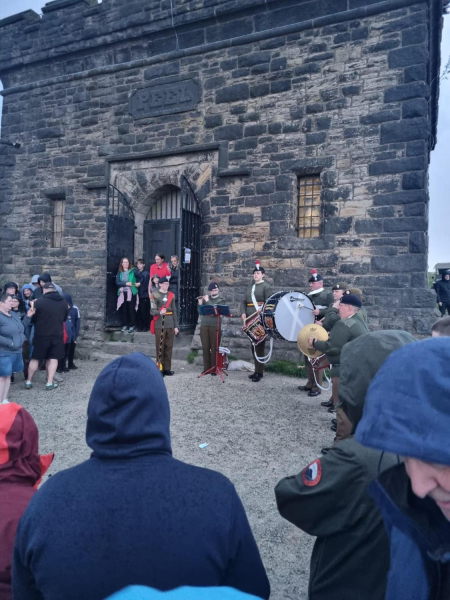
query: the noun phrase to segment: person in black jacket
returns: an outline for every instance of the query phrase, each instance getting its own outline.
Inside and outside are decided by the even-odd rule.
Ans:
[[[39,361],[46,360],[47,379],[46,390],[52,390],[59,386],[53,381],[58,364],[58,360],[64,357],[65,353],[63,335],[63,325],[69,314],[69,306],[52,283],[45,283],[43,290],[43,296],[34,301],[31,310],[31,321],[35,327],[35,332],[33,344],[33,351],[28,370],[28,379],[25,384],[26,389],[31,389],[33,376],[38,367]]]
[[[435,290],[437,295],[437,299],[441,316],[444,316],[446,311],[450,316],[450,270],[446,270],[442,275],[441,281],[437,281],[435,285]]]
[[[86,440],[93,453],[87,461],[56,474],[43,485],[32,499],[19,525],[13,560],[13,596],[15,600],[103,600],[128,585],[139,584],[165,591],[184,586],[229,586],[264,599],[270,598],[270,586],[244,508],[232,483],[220,473],[190,465],[173,458],[170,437],[170,407],[164,380],[154,362],[142,353],[133,353],[116,359],[106,366],[96,380],[88,403]]]

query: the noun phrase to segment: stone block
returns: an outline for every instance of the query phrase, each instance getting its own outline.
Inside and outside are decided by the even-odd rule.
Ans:
[[[435,293],[431,289],[427,289],[410,287],[411,288],[405,289],[400,291],[401,297],[400,306],[405,309],[410,308],[422,308],[429,307],[430,309],[434,308],[436,301]]]
[[[229,204],[229,196],[223,195],[219,195],[221,196],[212,196],[210,199],[211,206],[228,206]]]
[[[326,138],[326,132],[319,132],[317,133],[308,133],[306,136],[306,145],[310,145],[321,144],[325,142]]]
[[[221,114],[215,114],[211,115],[207,115],[205,118],[205,127],[208,129],[214,128],[222,125],[223,121],[223,118]]]
[[[272,57],[272,53],[268,51],[264,51],[262,52],[255,52],[242,55],[238,59],[238,66],[241,68],[245,67],[249,67],[263,63],[270,63]]]
[[[420,156],[387,161],[379,161],[369,165],[369,175],[382,175],[387,174],[400,173],[408,171],[421,170],[425,170],[425,164],[424,157]]]
[[[236,141],[235,145],[235,149],[238,151],[243,150],[256,149],[258,146],[258,142],[257,138],[247,138],[245,139]]]
[[[410,190],[423,189],[425,186],[425,173],[422,171],[415,171],[413,172],[407,173],[403,175],[402,184],[402,190]],[[424,202],[426,199],[424,197]]]
[[[206,79],[203,85],[205,90],[212,90],[223,87],[227,84],[226,78],[223,76],[217,76]]]
[[[383,207],[376,208],[372,208],[368,210],[368,215],[373,218],[377,219],[393,217],[395,216],[395,207],[393,206],[381,206]]]
[[[309,114],[314,114],[319,113],[324,111],[324,105],[321,103],[317,103],[313,104],[310,104],[306,106],[306,113]]]
[[[253,223],[253,215],[251,214],[237,214],[235,215],[230,215],[229,218],[229,226],[245,226],[249,225]]]
[[[428,224],[425,218],[419,217],[405,217],[401,219],[384,219],[384,232],[400,232],[427,231]]]
[[[272,82],[270,85],[270,93],[273,94],[284,92],[291,90],[292,85],[291,80],[287,79],[285,80],[281,80]]]
[[[390,69],[406,67],[418,64],[426,64],[428,60],[428,51],[424,45],[417,45],[413,46],[408,46],[390,51],[389,56],[388,63]]]
[[[319,130],[326,130],[330,129],[332,120],[331,117],[318,117],[316,120],[316,128]]]
[[[341,33],[336,35],[333,39],[334,44],[339,45],[337,44],[342,44],[348,42],[350,42],[351,38],[351,34],[347,32],[345,33]]]
[[[406,156],[409,157],[422,156],[426,154],[427,149],[424,141],[420,140],[416,140],[418,141],[411,142],[407,144],[406,149]]]
[[[403,191],[385,194],[375,195],[373,201],[374,206],[402,205],[420,202],[427,202],[428,198],[426,190],[421,189],[410,189]]]
[[[407,273],[417,271],[427,271],[427,261],[425,255],[417,254],[402,254],[394,257],[378,257],[376,256],[371,259],[371,268],[373,272],[390,273]]]
[[[427,64],[418,64],[420,65],[415,65],[408,67],[404,69],[404,83],[409,83],[417,81],[422,81],[427,82]]]
[[[280,175],[275,178],[275,189],[278,191],[288,191],[292,189],[293,185],[293,180],[292,176],[286,175]]]
[[[344,274],[365,274],[368,272],[369,268],[367,264],[357,262],[355,263],[344,263],[340,265],[339,269],[339,273]]]
[[[414,98],[428,98],[430,93],[428,85],[424,82],[421,81],[411,82],[412,83],[403,84],[393,87],[387,89],[384,96],[385,103],[389,103],[407,100]]]
[[[369,36],[369,32],[368,27],[360,27],[353,29],[351,33],[352,41],[364,40],[368,38]]]
[[[291,206],[284,204],[280,204],[278,205],[268,206],[262,208],[261,217],[262,221],[275,221],[280,220],[284,221],[290,216]]]
[[[275,190],[275,183],[272,181],[265,181],[267,182],[263,182],[257,183],[255,188],[256,190],[256,194],[261,195],[273,193]]]
[[[334,52],[323,52],[325,53],[315,54],[312,56],[306,57],[304,60],[305,63],[314,62],[324,61],[334,59]]]
[[[351,229],[353,221],[353,217],[333,217],[326,220],[324,227],[324,232],[327,234],[343,234],[348,233]]]
[[[410,141],[418,139],[427,139],[429,128],[428,121],[424,118],[418,118],[404,119],[400,121],[381,124],[381,144],[386,144]]]
[[[216,92],[215,100],[217,104],[229,102],[235,102],[241,100],[245,100],[249,98],[249,85],[246,83],[241,83],[218,89]]]
[[[403,103],[402,108],[402,119],[409,119],[419,117],[426,117],[428,114],[428,101],[424,98],[418,98],[410,100]]]
[[[230,234],[223,234],[221,235],[210,235],[204,238],[203,243],[204,248],[227,248],[231,245],[233,236]]]
[[[270,64],[270,69],[273,73],[274,72],[286,69],[287,65],[287,58],[285,57],[281,57],[279,58],[273,59]]]
[[[270,94],[270,84],[266,83],[259,83],[261,84],[252,85],[250,88],[250,97],[253,98],[261,97]]]
[[[291,119],[295,120],[302,119],[304,115],[304,108],[305,107],[296,105],[290,108],[290,113]]]
[[[383,231],[383,219],[367,219],[365,220],[355,220],[355,231],[358,235],[365,234],[372,234],[379,233]]]
[[[400,45],[400,41],[396,40],[385,40],[383,41],[373,45],[369,46],[366,51],[369,53],[372,53],[385,52],[398,47]]]
[[[415,231],[410,233],[410,237],[409,250],[410,253],[427,254],[428,248],[428,236],[426,232],[422,231]]]
[[[239,139],[243,137],[243,124],[231,124],[218,127],[214,130],[214,139],[217,141],[230,141]]]
[[[391,110],[385,110],[370,114],[366,115],[360,117],[360,123],[363,125],[378,124],[390,121],[395,121],[400,119],[400,110],[396,109]]]
[[[319,64],[310,62],[302,65],[297,66],[295,69],[295,75],[298,76],[315,73],[320,73],[321,71],[321,67]]]
[[[406,205],[404,208],[404,215],[405,217],[412,216],[410,217],[417,216],[426,216],[427,212],[427,204],[423,203],[415,203],[417,204]]]
[[[59,127],[47,127],[36,130],[36,137],[39,139],[49,139],[62,137],[64,135]]]
[[[402,30],[402,42],[403,46],[407,46],[419,44],[427,42],[428,38],[428,30],[426,24],[422,24]]]
[[[16,241],[20,240],[20,232],[17,230],[11,228],[5,227],[0,227],[0,240],[11,241]]]
[[[269,123],[268,129],[270,134],[278,134],[282,132],[282,123],[279,122]]]
[[[267,130],[267,126],[264,124],[255,124],[253,125],[249,125],[244,128],[244,136],[246,137],[259,136],[265,134]]]
[[[357,85],[353,85],[349,86],[346,86],[342,88],[342,92],[344,96],[351,96],[360,95],[361,91],[361,86]]]

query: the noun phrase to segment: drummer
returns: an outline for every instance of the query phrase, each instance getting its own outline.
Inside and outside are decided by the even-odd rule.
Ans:
[[[333,295],[330,291],[326,291],[323,286],[323,277],[318,273],[316,269],[312,269],[309,281],[309,286],[311,290],[308,296],[312,301],[316,307],[314,313],[317,319],[321,319],[321,311],[324,311],[333,305],[334,301]],[[323,374],[322,370],[317,371],[315,375],[309,360],[305,356],[305,364],[307,379],[306,385],[297,387],[301,391],[307,391],[309,397],[315,397],[322,393],[319,386],[322,386]]]
[[[253,283],[249,285],[246,291],[244,299],[242,303],[242,311],[241,318],[245,325],[246,320],[257,312],[261,311],[265,302],[273,293],[270,285],[264,280],[265,276],[265,271],[259,261],[255,261],[255,267],[253,271]],[[265,343],[264,341],[255,346],[252,343],[252,351],[254,358],[255,372],[248,377],[254,382],[258,382],[262,379],[264,371],[264,365],[259,362],[254,355],[261,357],[265,356]]]

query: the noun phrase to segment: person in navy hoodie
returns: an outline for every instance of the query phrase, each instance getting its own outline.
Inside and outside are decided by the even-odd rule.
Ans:
[[[57,373],[68,372],[72,370],[77,370],[78,368],[74,363],[74,355],[76,346],[76,342],[80,331],[81,323],[81,316],[78,307],[73,304],[72,297],[67,293],[63,293],[63,297],[69,305],[69,315],[65,322],[65,327],[68,338],[65,344],[65,354],[64,358],[59,360]]]
[[[33,498],[20,523],[15,546],[13,564],[13,600],[101,600],[129,585],[143,585],[166,591],[182,586],[229,586],[265,599],[269,598],[270,586],[244,508],[232,483],[220,473],[187,464],[173,458],[170,437],[170,408],[164,381],[155,363],[142,353],[134,353],[116,359],[105,367],[95,382],[88,405],[86,440],[93,452],[89,460],[75,467],[59,472],[46,482]]]
[[[356,430],[356,438],[361,444],[402,456],[404,461],[382,473],[368,488],[377,503],[382,514],[390,541],[391,561],[385,600],[448,600],[450,596],[450,359],[450,339],[443,336],[409,344],[389,356],[374,379],[367,394],[363,417]]]

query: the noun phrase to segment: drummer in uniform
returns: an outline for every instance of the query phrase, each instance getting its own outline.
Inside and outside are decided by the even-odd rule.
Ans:
[[[325,314],[325,310],[332,306],[334,302],[333,294],[329,291],[324,290],[323,283],[323,277],[318,273],[316,269],[312,269],[309,284],[311,290],[308,296],[312,301],[316,308],[314,312],[316,319],[321,319]],[[318,386],[322,385],[323,373],[321,370],[314,373],[313,369],[309,360],[305,356],[305,365],[307,377],[307,381],[306,385],[297,387],[301,391],[307,391],[310,397],[318,396],[321,392]]]
[[[175,374],[171,369],[171,365],[174,336],[178,334],[178,319],[175,301],[175,294],[168,291],[169,285],[169,277],[161,277],[159,281],[159,290],[152,293],[151,301],[151,314],[155,317],[151,323],[151,332],[155,334],[156,342],[156,358],[162,366],[161,371],[163,376],[170,376]]]
[[[253,283],[249,285],[246,291],[244,299],[242,303],[242,312],[241,316],[243,323],[257,311],[261,311],[265,302],[273,293],[270,285],[264,280],[265,272],[259,261],[255,261],[255,267],[253,271]],[[264,341],[255,346],[252,343],[252,351],[254,358],[255,368],[255,372],[248,377],[254,382],[258,382],[262,379],[264,372],[264,365],[259,362],[254,355],[261,357],[265,356],[265,343]]]

